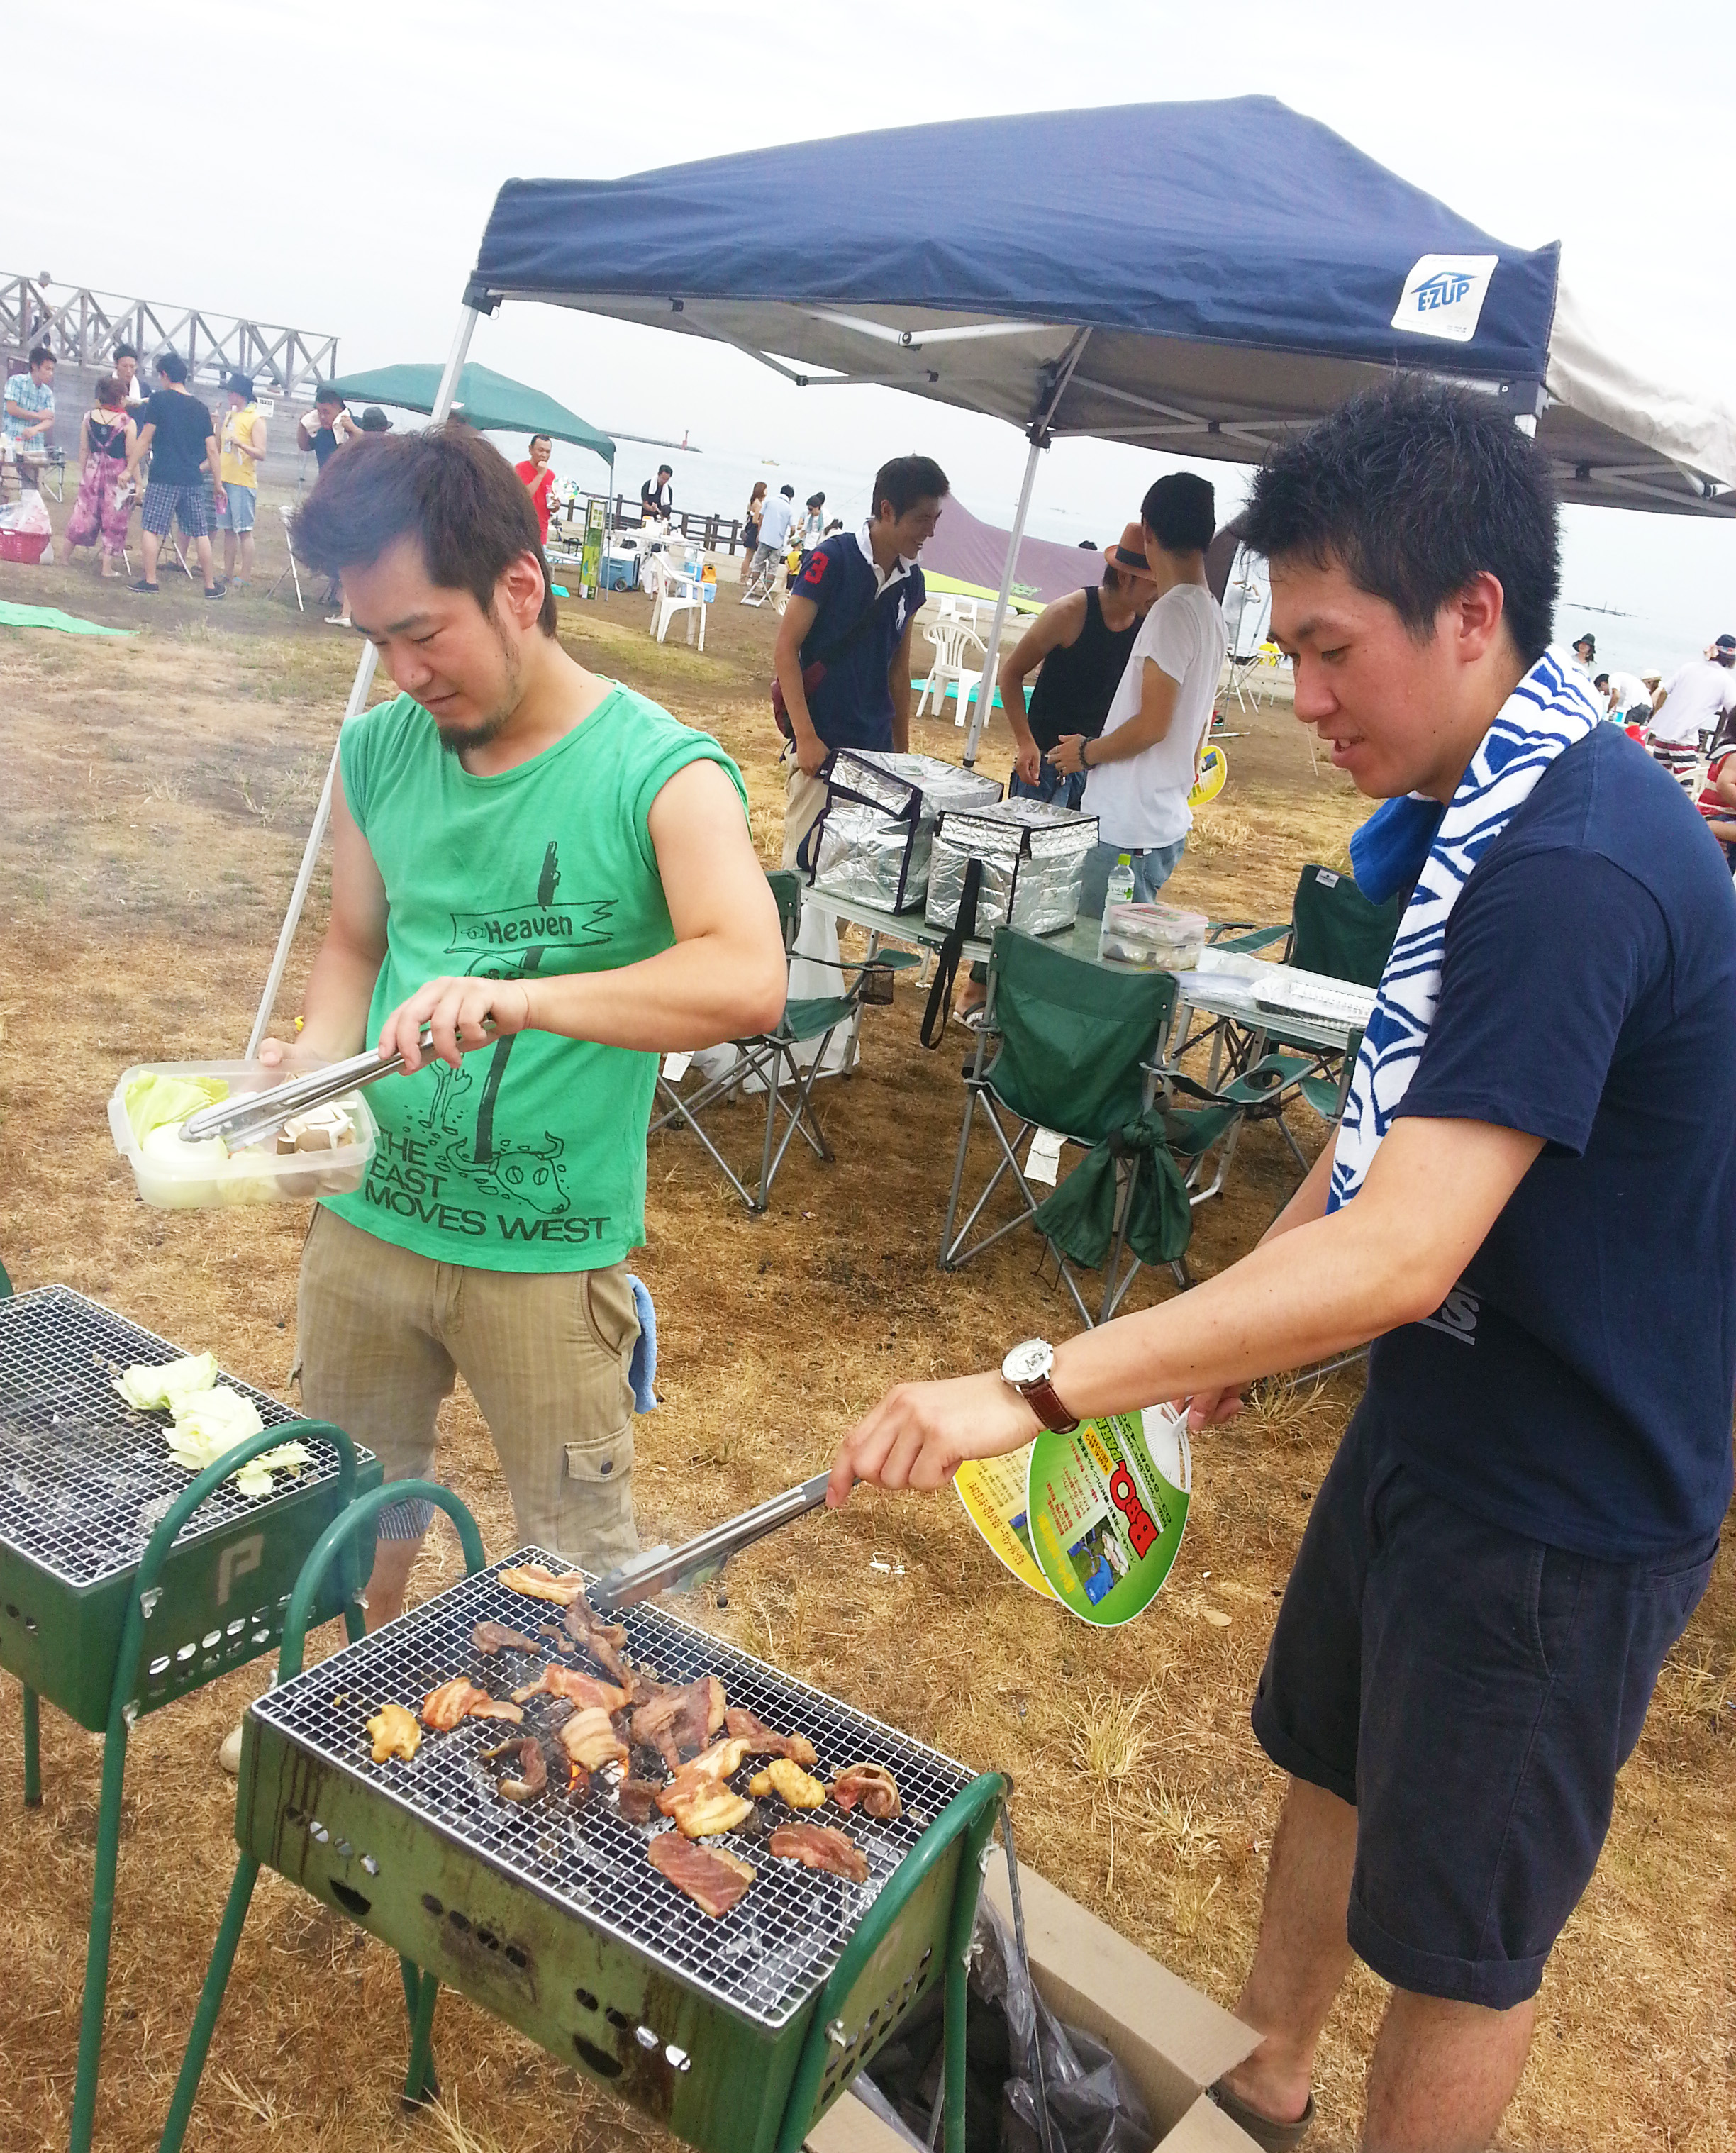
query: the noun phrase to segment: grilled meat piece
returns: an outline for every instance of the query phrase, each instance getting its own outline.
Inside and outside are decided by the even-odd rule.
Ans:
[[[421,1732],[412,1715],[403,1707],[395,1703],[384,1704],[377,1714],[365,1723],[371,1738],[373,1760],[379,1764],[395,1756],[407,1760],[413,1758],[420,1743]]]
[[[648,1860],[665,1878],[694,1900],[707,1915],[717,1919],[728,1912],[746,1893],[756,1874],[749,1864],[722,1850],[694,1845],[675,1831],[654,1836],[647,1847]]]
[[[566,1698],[581,1707],[597,1707],[611,1714],[621,1709],[626,1701],[625,1692],[578,1670],[547,1663],[540,1670],[537,1680],[513,1692],[513,1701],[521,1704],[535,1696],[545,1694]]]
[[[624,1626],[605,1621],[592,1609],[581,1591],[569,1601],[563,1622],[573,1640],[589,1652],[602,1667],[625,1688],[630,1687],[633,1678],[619,1649],[627,1641]]]
[[[826,1871],[858,1884],[866,1882],[869,1874],[867,1858],[847,1835],[837,1829],[803,1821],[784,1824],[773,1831],[769,1842],[770,1850],[776,1856],[795,1860],[810,1868]]]
[[[659,1806],[667,1815],[674,1815],[680,1806],[705,1789],[725,1781],[742,1764],[747,1753],[745,1741],[734,1738],[720,1740],[681,1767],[659,1794]]]
[[[487,1697],[481,1703],[472,1703],[466,1716],[476,1719],[503,1721],[514,1723],[522,1723],[525,1715],[522,1708],[515,1703]]]
[[[753,1803],[734,1792],[725,1781],[706,1781],[668,1812],[685,1837],[695,1840],[735,1830],[745,1823],[755,1814]]]
[[[497,1581],[516,1592],[565,1607],[583,1596],[583,1581],[576,1573],[560,1575],[549,1571],[543,1565],[524,1565],[499,1571]]]
[[[504,1650],[534,1652],[540,1649],[536,1640],[500,1623],[486,1620],[476,1622],[473,1631],[473,1643],[477,1652],[491,1657]]]
[[[895,1779],[888,1769],[868,1762],[849,1766],[841,1773],[830,1789],[831,1798],[837,1806],[847,1813],[859,1802],[868,1816],[883,1821],[902,1815],[902,1802]]]
[[[799,1766],[810,1768],[817,1763],[817,1754],[812,1744],[802,1734],[776,1734],[746,1708],[730,1707],[725,1714],[725,1725],[727,1734],[747,1740],[749,1754],[786,1757]]]
[[[619,1810],[624,1820],[634,1824],[644,1824],[653,1821],[659,1813],[657,1804],[659,1789],[656,1784],[629,1777],[621,1783],[617,1794]]]
[[[724,1727],[726,1700],[722,1682],[715,1676],[705,1676],[685,1686],[662,1688],[634,1711],[631,1724],[631,1740],[654,1748],[669,1770],[677,1770],[685,1758],[698,1752]]]
[[[607,1712],[597,1705],[578,1709],[560,1728],[557,1738],[568,1758],[593,1774],[608,1763],[618,1763],[624,1768],[628,1762],[628,1748],[618,1738]]]
[[[520,1774],[502,1773],[496,1788],[501,1799],[516,1804],[528,1801],[547,1787],[548,1778],[547,1764],[539,1741],[528,1736],[508,1740],[493,1748],[480,1753],[483,1762],[509,1757],[518,1760]]]
[[[824,1784],[810,1775],[790,1759],[780,1756],[748,1781],[748,1793],[757,1797],[776,1793],[793,1809],[820,1809],[827,1797]]]
[[[455,1728],[475,1705],[491,1702],[488,1692],[466,1677],[458,1677],[437,1687],[425,1697],[420,1710],[422,1723],[434,1731],[446,1732]]]

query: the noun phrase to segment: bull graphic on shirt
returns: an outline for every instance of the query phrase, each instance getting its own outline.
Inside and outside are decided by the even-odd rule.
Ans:
[[[443,1062],[437,1064],[432,1095],[425,1119],[433,1157],[442,1172],[462,1179],[480,1193],[517,1203],[545,1217],[563,1216],[571,1208],[562,1161],[565,1143],[553,1132],[545,1130],[542,1146],[502,1143],[494,1144],[486,1162],[476,1158],[472,1127],[476,1106],[477,1082],[468,1060],[456,1069]],[[500,1041],[494,1052],[512,1042]]]

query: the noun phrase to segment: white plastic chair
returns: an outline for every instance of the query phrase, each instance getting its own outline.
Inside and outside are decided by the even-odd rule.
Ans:
[[[972,604],[969,620],[963,616],[959,599],[949,594],[939,599],[938,617],[924,631],[934,652],[929,674],[923,684],[915,715],[925,714],[932,694],[936,715],[943,711],[949,687],[956,686],[958,700],[957,725],[965,725],[970,692],[981,680],[981,664],[973,668],[966,661],[968,654],[984,659],[986,647],[975,629],[975,608]]]
[[[695,641],[694,612],[698,615],[697,648],[702,652],[705,646],[705,620],[708,606],[715,598],[716,585],[705,583],[700,565],[674,562],[666,556],[654,557],[659,562],[659,587],[654,607],[652,633],[656,642],[664,643],[670,624],[680,615],[687,613],[687,640],[690,646]]]

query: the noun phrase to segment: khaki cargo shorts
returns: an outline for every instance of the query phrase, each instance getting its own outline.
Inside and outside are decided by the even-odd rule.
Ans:
[[[628,1375],[639,1329],[625,1265],[542,1275],[496,1271],[438,1262],[374,1238],[318,1206],[303,1253],[298,1303],[298,1374],[307,1415],[334,1423],[380,1457],[387,1480],[435,1477],[436,1412],[461,1373],[485,1418],[510,1489],[519,1543],[537,1545],[599,1571],[638,1551],[632,1500],[633,1398]],[[379,1514],[382,1538],[418,1539],[429,1521],[427,1506],[410,1503]]]

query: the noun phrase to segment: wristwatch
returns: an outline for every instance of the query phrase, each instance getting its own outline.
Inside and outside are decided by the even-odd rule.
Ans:
[[[1003,1380],[1021,1393],[1035,1411],[1044,1427],[1056,1433],[1070,1433],[1080,1424],[1061,1401],[1051,1382],[1055,1358],[1053,1347],[1048,1341],[1034,1337],[1013,1346],[1004,1358],[1000,1371]]]

